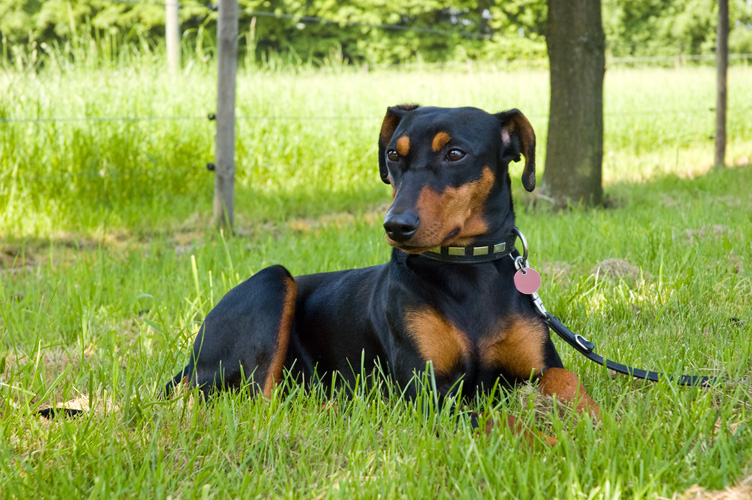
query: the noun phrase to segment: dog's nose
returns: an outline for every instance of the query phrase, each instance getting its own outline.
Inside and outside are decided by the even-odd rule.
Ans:
[[[404,242],[408,240],[417,232],[420,222],[419,216],[415,213],[409,210],[401,213],[388,213],[383,224],[387,235],[390,239],[398,243]]]

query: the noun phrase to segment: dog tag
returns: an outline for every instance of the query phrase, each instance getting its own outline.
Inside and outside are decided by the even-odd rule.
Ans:
[[[520,293],[531,295],[539,289],[541,285],[541,279],[538,272],[531,268],[524,268],[517,271],[514,276],[514,282],[515,286]]]

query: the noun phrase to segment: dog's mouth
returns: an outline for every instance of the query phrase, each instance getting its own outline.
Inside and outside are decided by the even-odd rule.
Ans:
[[[404,252],[410,254],[420,254],[425,252],[429,250],[434,247],[423,247],[413,246],[402,244],[392,244],[391,246],[395,247]]]
[[[387,236],[387,242],[392,246],[408,254],[420,254],[435,248],[443,246],[448,246],[459,237],[460,229],[459,227],[454,229],[440,242],[427,245],[420,245],[410,244],[410,240],[402,243],[398,243]]]
[[[460,228],[458,226],[457,228],[453,229],[442,242],[439,246],[449,246],[454,239],[458,236],[460,232]]]

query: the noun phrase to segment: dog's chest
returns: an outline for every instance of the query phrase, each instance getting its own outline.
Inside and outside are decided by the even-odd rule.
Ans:
[[[543,368],[543,362],[540,346],[545,332],[538,321],[520,316],[496,316],[487,314],[484,318],[470,318],[463,322],[450,318],[445,314],[429,306],[410,310],[405,313],[405,321],[407,333],[418,351],[422,360],[426,362],[430,361],[437,373],[448,374],[459,371],[470,371],[467,369],[500,371],[519,378],[529,377],[531,370]]]

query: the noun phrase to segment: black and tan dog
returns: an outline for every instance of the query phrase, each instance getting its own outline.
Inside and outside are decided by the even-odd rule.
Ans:
[[[411,380],[431,363],[440,397],[458,389],[469,398],[499,381],[506,385],[539,378],[542,392],[574,403],[580,411],[588,410],[598,416],[598,407],[587,395],[575,375],[564,369],[544,323],[536,313],[529,296],[519,292],[513,285],[515,226],[508,163],[526,157],[522,183],[529,192],[535,187],[534,147],[536,138],[528,120],[516,109],[492,115],[476,108],[445,108],[409,106],[389,107],[379,137],[380,178],[393,187],[393,202],[383,222],[388,242],[393,248],[390,263],[374,267],[293,277],[281,266],[268,267],[231,290],[208,315],[196,338],[190,363],[166,386],[167,394],[180,382],[198,386],[203,391],[236,386],[251,375],[257,389],[267,398],[288,369],[293,376],[326,382],[337,371],[341,380],[353,382],[360,371],[371,372],[378,362],[409,396],[414,395]]]

